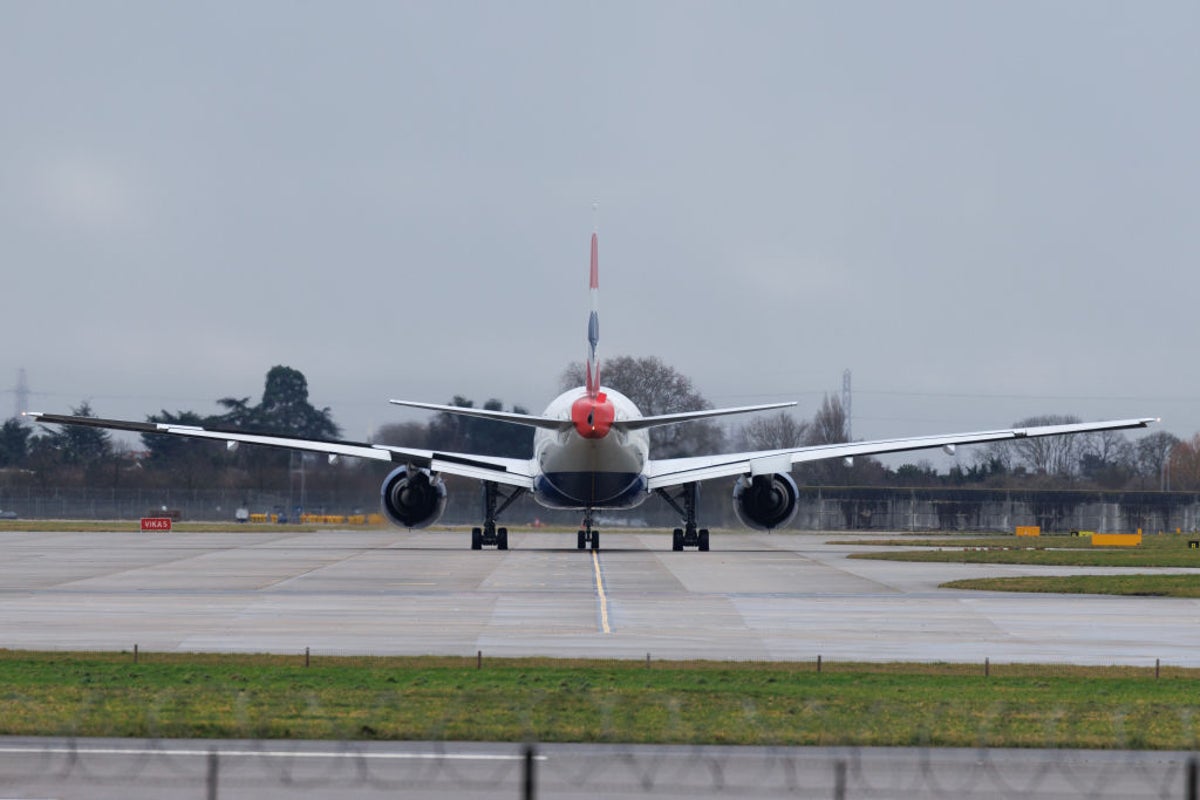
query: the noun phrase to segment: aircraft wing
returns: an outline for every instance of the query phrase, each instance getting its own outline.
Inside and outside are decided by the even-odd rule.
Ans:
[[[141,422],[50,414],[39,412],[25,412],[26,416],[43,423],[79,425],[147,434],[160,434],[259,445],[381,461],[412,464],[440,472],[531,489],[533,478],[529,460],[419,449],[377,444],[330,440],[323,440],[167,423]]]
[[[881,454],[959,445],[1107,430],[1141,428],[1159,420],[1155,418],[1132,419],[964,433],[810,446],[797,448],[649,461],[647,470],[650,490],[721,477],[749,474],[755,475],[790,471],[792,466],[799,463],[826,459]]]

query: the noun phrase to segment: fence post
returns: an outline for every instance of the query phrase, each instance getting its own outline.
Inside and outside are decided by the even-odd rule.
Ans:
[[[209,752],[208,758],[207,781],[207,795],[208,800],[217,800],[217,792],[219,768],[218,754],[215,749]]]
[[[1193,755],[1188,759],[1185,772],[1185,800],[1198,800],[1197,791],[1197,778],[1198,766],[1197,757]]]
[[[846,782],[847,766],[845,760],[837,760],[835,763],[834,788],[834,800],[845,800],[846,794]]]
[[[534,772],[535,764],[535,754],[533,744],[526,744],[524,751],[523,790],[522,797],[526,800],[532,800],[535,796],[535,776]]]

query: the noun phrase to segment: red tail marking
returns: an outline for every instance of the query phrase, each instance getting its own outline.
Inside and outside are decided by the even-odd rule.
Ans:
[[[601,392],[594,398],[586,396],[581,396],[572,404],[571,417],[576,431],[581,437],[589,439],[597,439],[604,438],[610,430],[615,417],[615,408],[605,393]]]

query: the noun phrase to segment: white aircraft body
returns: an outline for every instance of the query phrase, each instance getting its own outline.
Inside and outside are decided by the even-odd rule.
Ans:
[[[789,471],[801,462],[935,448],[952,453],[957,445],[1147,426],[1157,419],[1143,418],[843,443],[759,451],[654,460],[650,455],[649,428],[705,418],[795,406],[794,402],[708,410],[644,417],[629,398],[601,384],[597,347],[599,337],[597,236],[592,234],[586,385],[557,396],[540,416],[400,400],[389,401],[398,405],[535,427],[533,458],[521,459],[342,441],[313,440],[262,433],[164,423],[137,422],[28,412],[39,421],[226,441],[231,449],[243,443],[325,453],[332,461],[342,455],[397,463],[381,485],[381,505],[388,519],[404,528],[423,528],[440,519],[448,502],[443,473],[481,480],[484,488],[483,526],[472,531],[472,549],[490,545],[507,550],[507,529],[496,525],[498,516],[517,498],[527,493],[545,507],[583,511],[584,526],[578,532],[577,547],[598,549],[599,535],[592,527],[594,511],[635,508],[655,493],[679,513],[682,527],[674,529],[673,549],[709,549],[709,532],[697,524],[698,483],[715,478],[737,476],[732,501],[737,516],[746,526],[762,530],[785,527],[796,516],[798,491]]]

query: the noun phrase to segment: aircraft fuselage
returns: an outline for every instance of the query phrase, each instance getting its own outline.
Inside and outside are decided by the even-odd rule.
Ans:
[[[649,455],[649,436],[646,430],[625,431],[615,426],[597,438],[585,438],[573,426],[559,431],[537,429],[534,438],[534,466],[533,497],[542,506],[558,509],[626,509],[638,506],[649,496],[645,470]],[[563,392],[548,405],[543,416],[572,421],[572,408],[579,399],[588,395],[583,387]],[[605,386],[603,391],[612,404],[615,422],[641,418],[642,414],[629,398]]]

